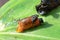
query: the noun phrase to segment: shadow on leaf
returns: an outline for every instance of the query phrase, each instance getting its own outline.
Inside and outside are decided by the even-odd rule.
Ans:
[[[31,32],[37,30],[44,28],[45,30],[45,28],[49,28],[49,27],[53,26],[53,25],[46,22],[45,23],[39,26],[34,27],[24,31],[27,32]]]
[[[59,16],[60,8],[60,6],[56,8],[52,10],[52,11],[45,15],[43,16],[48,17],[50,15],[54,17],[55,18],[59,18],[60,14]]]

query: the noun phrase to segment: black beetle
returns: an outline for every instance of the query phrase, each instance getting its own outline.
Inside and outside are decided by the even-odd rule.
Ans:
[[[41,3],[40,4],[36,6],[36,10],[39,14],[44,15],[51,11],[52,10],[60,5],[60,0],[41,0]]]

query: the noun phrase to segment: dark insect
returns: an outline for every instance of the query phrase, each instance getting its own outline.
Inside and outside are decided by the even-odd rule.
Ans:
[[[52,10],[60,5],[60,0],[41,0],[41,3],[40,4],[36,6],[36,9],[39,14],[44,15],[51,11]]]

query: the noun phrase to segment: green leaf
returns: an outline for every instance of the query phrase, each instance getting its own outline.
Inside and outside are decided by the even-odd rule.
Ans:
[[[0,40],[60,40],[60,21],[59,23],[60,19],[60,7],[58,7],[49,13],[47,16],[43,16],[39,15],[39,17],[44,19],[45,21],[45,23],[40,26],[33,28],[30,29],[25,31],[24,33],[17,33],[16,31],[18,24],[18,22],[16,20],[25,18],[26,17],[36,14],[37,14],[35,7],[35,6],[39,4],[41,0],[9,0],[7,3],[0,8]]]

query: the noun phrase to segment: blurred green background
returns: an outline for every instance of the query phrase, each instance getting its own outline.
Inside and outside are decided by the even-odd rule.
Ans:
[[[10,0],[1,7],[0,8],[0,40],[60,40],[60,6],[55,9],[47,15],[45,16],[43,16],[39,15],[39,17],[44,19],[45,20],[44,24],[43,24],[40,26],[33,28],[30,29],[25,31],[24,33],[17,33],[16,31],[18,24],[16,20],[24,18],[32,15],[37,14],[35,7],[37,5],[42,1],[40,0]]]

